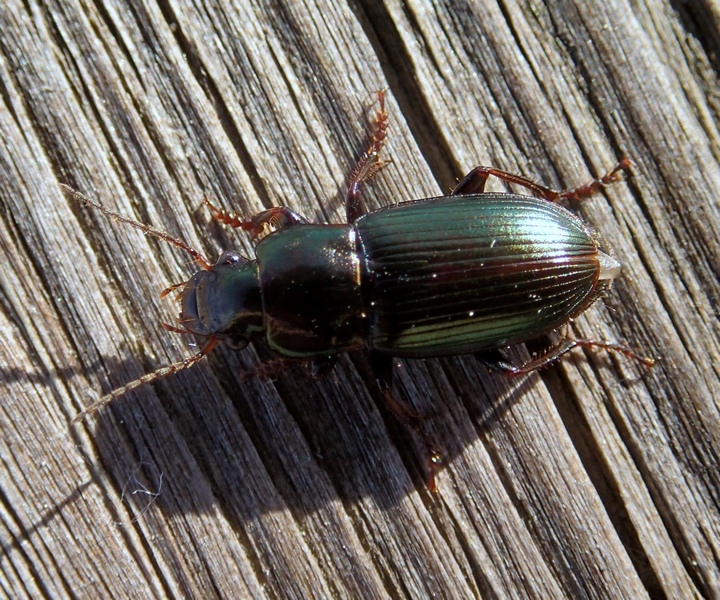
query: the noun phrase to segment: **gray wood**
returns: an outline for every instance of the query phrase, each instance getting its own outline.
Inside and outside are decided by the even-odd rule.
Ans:
[[[6,597],[390,597],[675,598],[720,596],[718,442],[720,261],[719,11],[715,2],[450,2],[237,2],[9,2],[0,7],[0,376],[2,380],[0,411],[0,588]],[[358,360],[347,357],[320,383],[291,370],[268,382],[242,376],[261,361],[255,352],[220,349],[193,369],[128,395],[75,427],[71,418],[100,394],[194,352],[187,339],[160,329],[178,310],[158,292],[194,272],[186,254],[63,197],[58,183],[69,184],[121,213],[177,235],[211,258],[230,246],[251,254],[249,239],[214,223],[199,206],[204,195],[245,215],[282,203],[317,221],[341,222],[347,174],[368,141],[375,89],[387,88],[391,125],[385,156],[393,161],[367,186],[370,207],[445,193],[473,166],[488,163],[560,187],[582,184],[628,155],[636,162],[633,176],[577,207],[614,248],[625,269],[611,294],[572,325],[573,335],[625,341],[662,360],[650,371],[623,357],[580,351],[540,374],[512,381],[487,373],[471,358],[403,362],[397,372],[396,393],[424,412],[445,451],[435,496],[424,489],[420,442],[391,419]]]

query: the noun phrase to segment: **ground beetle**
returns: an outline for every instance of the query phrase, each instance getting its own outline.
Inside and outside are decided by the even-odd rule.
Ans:
[[[69,194],[111,216],[189,252],[203,268],[187,281],[168,288],[163,294],[181,288],[179,327],[164,325],[169,330],[192,334],[205,341],[201,351],[192,357],[150,373],[106,395],[77,416],[77,421],[127,392],[194,365],[221,341],[239,349],[251,342],[262,342],[283,358],[311,360],[316,376],[328,371],[341,351],[368,350],[375,377],[394,414],[418,430],[420,416],[390,394],[394,357],[421,358],[473,353],[488,367],[513,376],[539,369],[579,345],[617,351],[651,366],[654,360],[638,356],[627,346],[587,339],[564,339],[541,356],[519,367],[512,364],[501,349],[554,331],[584,311],[607,290],[620,271],[620,263],[605,250],[597,231],[556,202],[586,197],[619,178],[631,163],[624,158],[614,170],[584,186],[558,192],[521,177],[494,168],[476,167],[447,196],[404,202],[368,213],[363,208],[360,187],[386,164],[380,157],[389,121],[381,91],[371,144],[353,171],[346,199],[347,224],[329,225],[311,224],[287,207],[274,207],[246,220],[204,201],[219,221],[247,231],[257,240],[254,259],[247,259],[234,250],[223,252],[215,265],[180,240],[149,226],[122,217],[64,186]],[[483,191],[489,175],[526,188],[540,197]],[[425,436],[433,462],[439,460],[435,445]]]

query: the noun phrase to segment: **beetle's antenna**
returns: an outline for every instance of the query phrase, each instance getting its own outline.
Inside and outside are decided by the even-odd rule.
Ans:
[[[145,375],[121,387],[114,390],[83,410],[73,419],[72,423],[77,423],[83,420],[89,415],[94,413],[111,402],[138,388],[194,366],[198,362],[215,347],[220,339],[214,337],[209,339],[201,351],[191,357],[159,369],[151,373]]]
[[[60,187],[64,194],[77,200],[83,204],[93,207],[100,211],[107,216],[138,229],[147,235],[151,235],[163,240],[187,252],[206,270],[210,270],[213,266],[205,257],[182,240],[146,224],[123,217],[107,208],[101,204],[90,199],[78,191],[66,185],[61,183]]]

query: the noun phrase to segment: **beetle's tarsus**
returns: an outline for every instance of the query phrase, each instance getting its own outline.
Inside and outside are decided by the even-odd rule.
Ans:
[[[419,436],[423,443],[425,460],[424,465],[426,477],[425,483],[428,490],[432,492],[437,492],[435,476],[442,461],[440,446],[425,425],[425,416],[407,403],[396,398],[391,392],[394,369],[394,363],[391,357],[373,351],[370,355],[371,366],[377,383],[382,393],[386,405],[396,420],[402,425],[408,428]]]
[[[252,240],[278,230],[300,224],[307,223],[307,220],[287,207],[273,207],[254,215],[248,219],[243,219],[235,213],[216,207],[206,197],[202,203],[211,210],[214,219],[228,226],[241,229],[249,233]]]
[[[585,185],[567,190],[561,191],[555,200],[565,199],[574,200],[580,200],[596,193],[608,185],[621,179],[624,173],[630,173],[633,166],[632,161],[627,157],[623,157],[617,165],[613,169]]]
[[[209,208],[212,214],[213,218],[219,222],[234,228],[238,228],[247,229],[248,221],[243,219],[236,213],[227,211],[216,206],[206,197],[203,200],[202,204]]]
[[[360,187],[391,161],[380,159],[380,152],[384,145],[387,134],[389,115],[385,107],[385,97],[387,89],[377,91],[379,107],[375,116],[374,129],[369,147],[364,153],[351,173],[346,199],[346,215],[348,223],[352,223],[366,212],[362,200]]]

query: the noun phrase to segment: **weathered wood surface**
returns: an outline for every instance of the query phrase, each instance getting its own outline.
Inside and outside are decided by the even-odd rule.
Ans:
[[[718,449],[720,258],[719,11],[715,2],[493,2],[295,2],[25,2],[9,0],[0,9],[0,209],[0,488],[1,592],[13,597],[386,597],[679,598],[720,596],[720,477]],[[407,362],[398,370],[397,393],[425,412],[446,453],[435,496],[424,490],[417,441],[391,419],[356,360],[346,358],[320,383],[289,371],[273,382],[242,381],[240,374],[260,361],[252,348],[240,354],[222,348],[193,370],[128,396],[76,427],[69,420],[97,394],[192,353],[186,339],[159,329],[177,310],[157,293],[194,270],[183,253],[64,198],[57,184],[66,182],[122,213],[179,235],[208,256],[230,246],[253,252],[245,236],[218,227],[198,205],[204,194],[245,214],[283,203],[315,220],[340,222],[346,174],[366,144],[374,91],[387,86],[392,121],[386,156],[394,160],[368,187],[370,206],[447,192],[458,178],[478,163],[499,166],[559,187],[583,183],[627,154],[636,161],[635,176],[583,204],[579,211],[599,228],[625,265],[611,296],[576,322],[575,335],[626,340],[663,360],[650,372],[623,358],[579,352],[543,374],[512,381],[488,374],[469,358]]]

